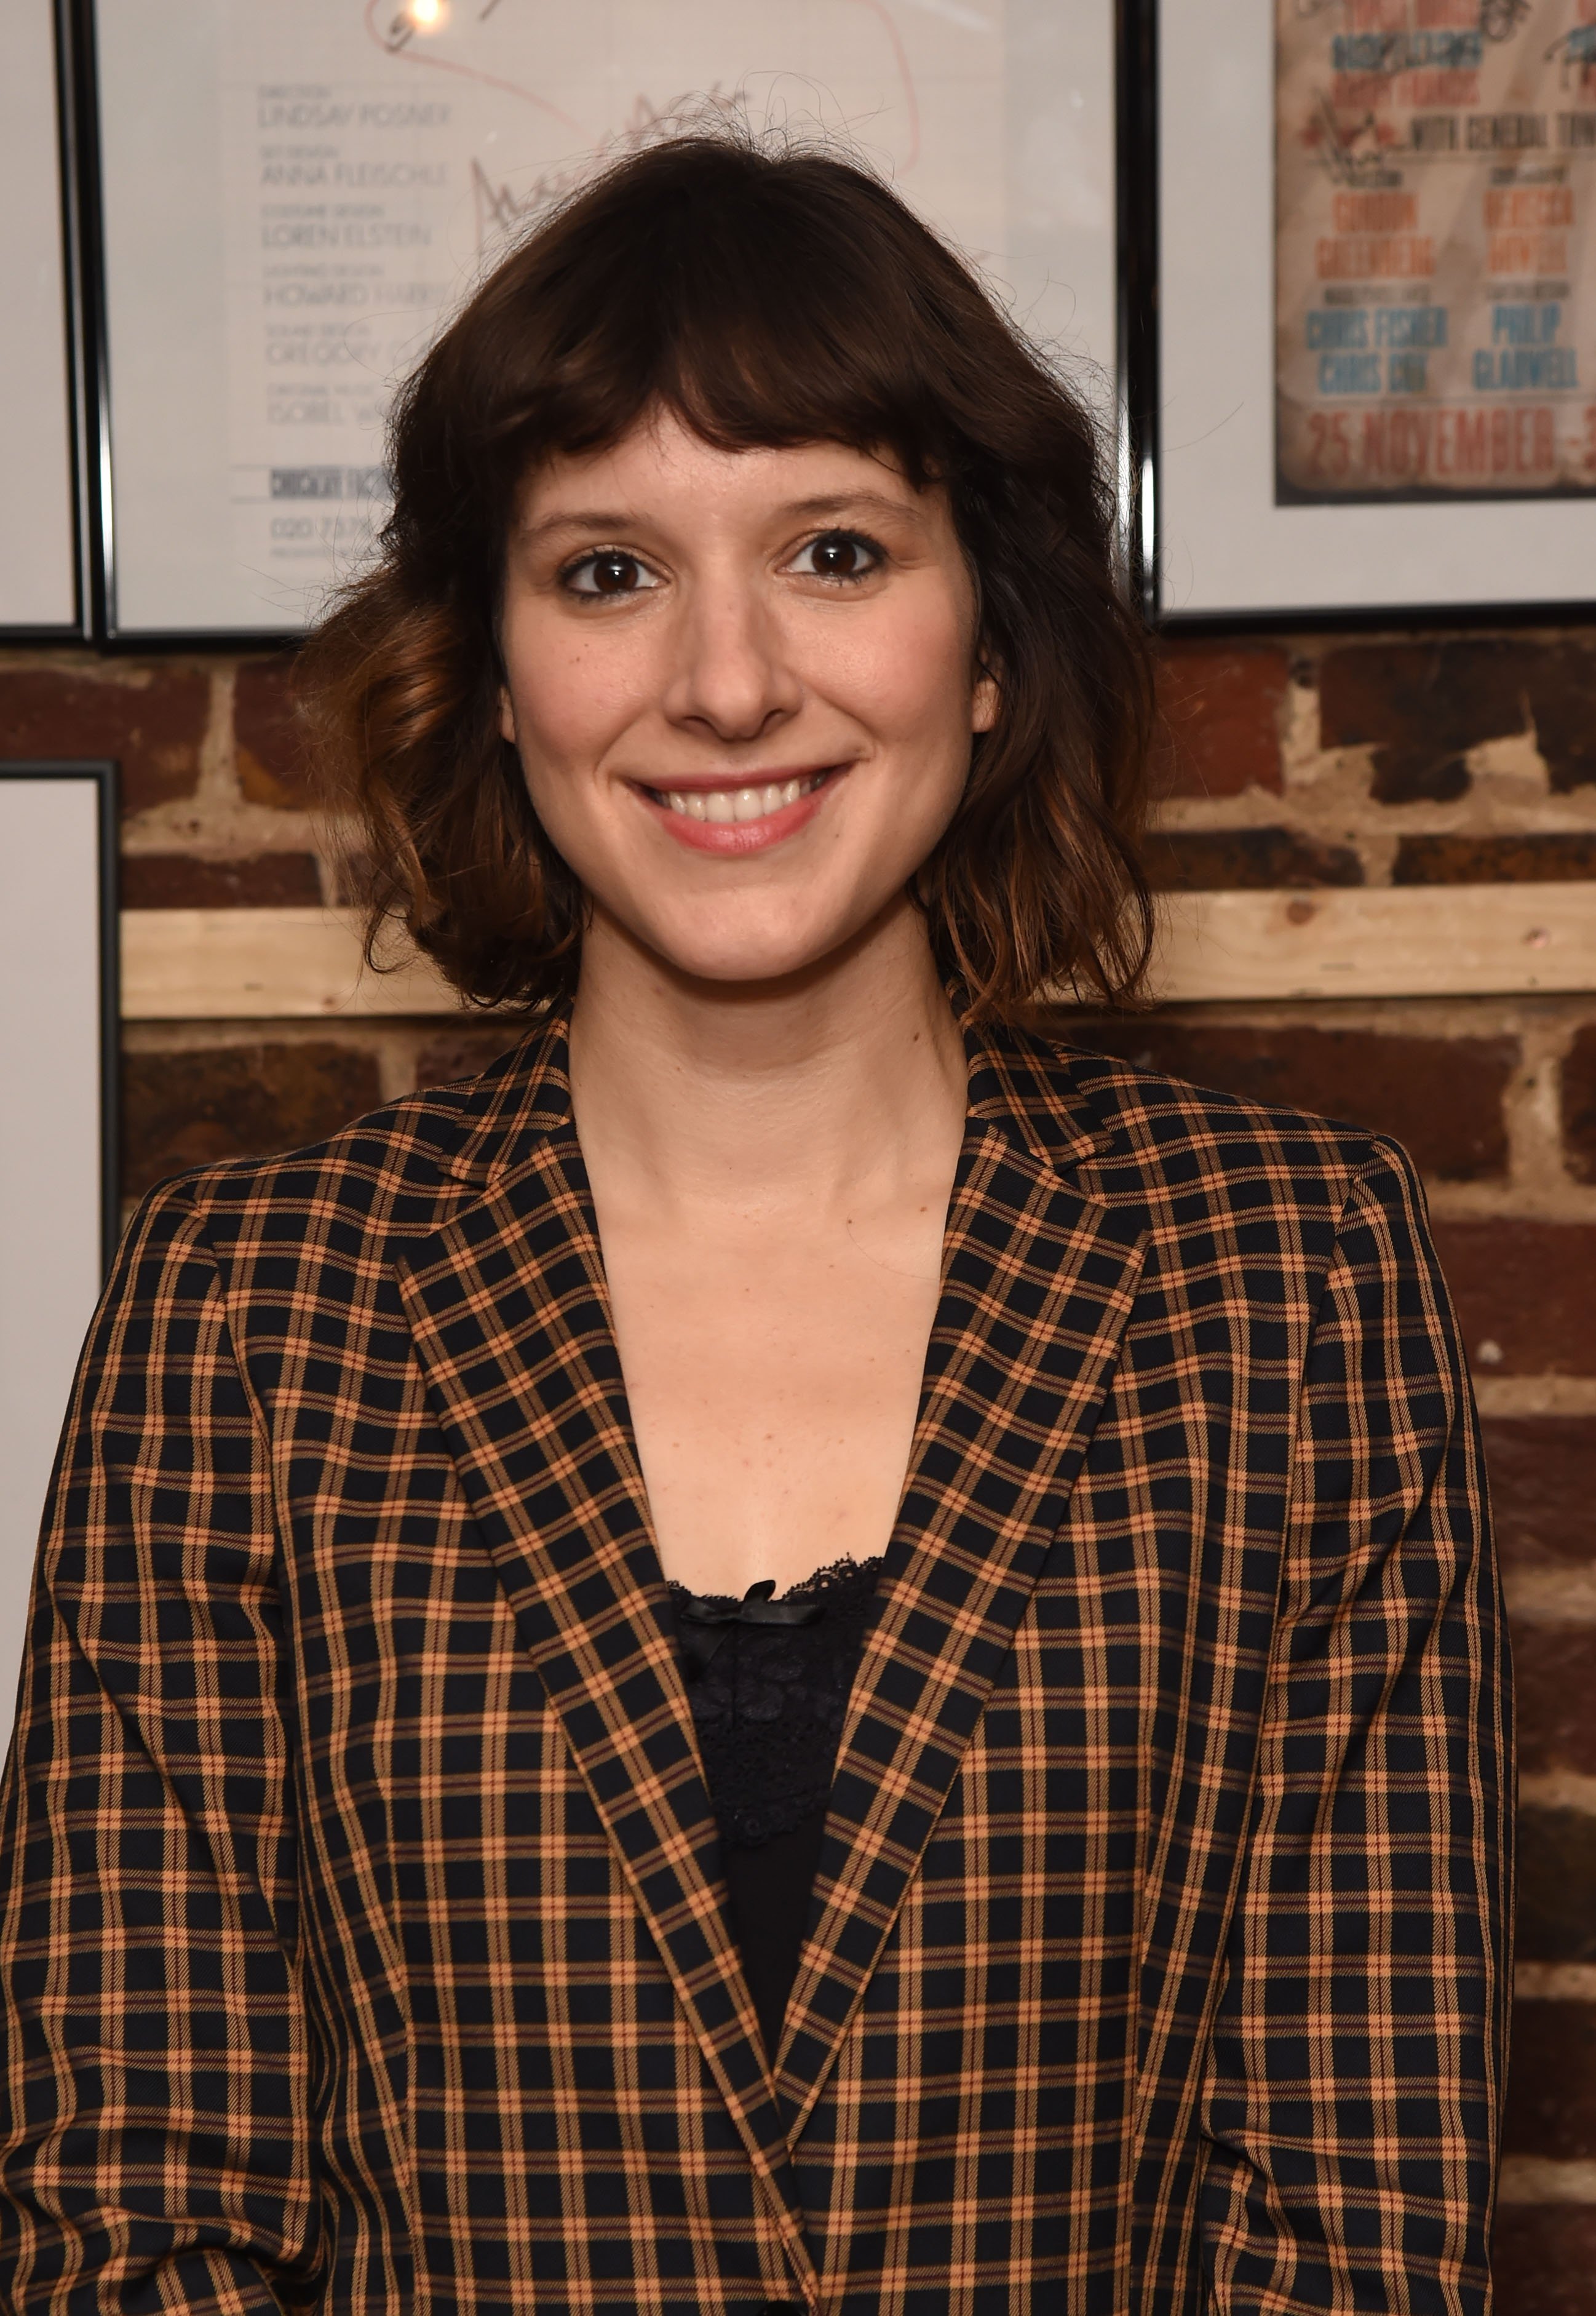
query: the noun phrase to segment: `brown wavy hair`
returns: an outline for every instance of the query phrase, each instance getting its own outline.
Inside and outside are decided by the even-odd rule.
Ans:
[[[514,751],[500,735],[497,621],[509,530],[525,478],[549,457],[608,448],[657,407],[727,450],[833,441],[895,456],[914,487],[943,486],[977,593],[978,658],[999,677],[999,720],[975,742],[967,785],[951,825],[914,882],[940,967],[972,1018],[1021,1016],[1050,987],[1113,1002],[1135,993],[1149,951],[1150,901],[1137,858],[1146,791],[1152,689],[1146,637],[1118,587],[1112,490],[1091,414],[952,253],[867,170],[824,151],[770,150],[725,134],[681,136],[616,162],[544,222],[480,286],[399,394],[391,424],[392,512],[371,564],[343,593],[308,645],[299,670],[327,804],[355,836],[369,903],[368,947],[395,917],[470,1002],[538,1004],[575,986],[585,895],[536,820]]]

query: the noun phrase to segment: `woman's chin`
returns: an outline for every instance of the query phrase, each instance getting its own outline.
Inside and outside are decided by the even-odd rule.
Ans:
[[[639,911],[624,928],[611,917],[609,929],[621,946],[647,959],[677,984],[752,990],[806,983],[852,956],[893,912],[876,909],[781,913],[781,921],[774,922],[768,898],[743,922],[704,922],[701,913],[688,912],[682,918]],[[599,964],[605,942],[605,913],[601,906],[591,922],[584,946],[584,971]]]
[[[673,980],[727,991],[775,992],[787,985],[805,983],[824,971],[829,960],[848,945],[844,942],[731,944],[724,947],[692,944],[656,951]]]

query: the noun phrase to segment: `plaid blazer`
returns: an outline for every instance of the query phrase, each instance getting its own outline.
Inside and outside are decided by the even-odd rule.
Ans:
[[[128,1239],[87,1349],[48,1515],[4,1813],[0,2290],[17,2311],[648,2312],[659,2316],[804,2306],[829,2316],[1264,2316],[1288,2311],[1483,2312],[1502,2028],[1506,1671],[1466,1371],[1408,1162],[1390,1144],[1009,1033],[973,1038],[968,1114],[912,1464],[843,1735],[808,1936],[772,2072],[726,1921],[716,1838],[637,1465],[570,1100],[560,1020],[478,1079],[401,1100],[313,1151],[191,1172],[154,1193]]]

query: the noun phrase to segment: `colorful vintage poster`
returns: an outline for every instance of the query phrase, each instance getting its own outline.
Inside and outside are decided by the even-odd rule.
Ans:
[[[1596,0],[1277,0],[1277,174],[1276,177],[1277,501],[1282,504],[1353,499],[1524,497],[1596,490]]]

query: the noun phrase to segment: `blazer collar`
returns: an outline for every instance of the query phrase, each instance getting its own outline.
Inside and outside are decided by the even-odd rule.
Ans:
[[[1018,1029],[990,1026],[967,1031],[968,1123],[988,1123],[1051,1172],[1068,1174],[1114,1138],[1114,1122],[1103,1112],[1091,1074],[1078,1076],[1069,1050]],[[568,1066],[569,1006],[561,1004],[533,1019],[520,1042],[475,1080],[433,1148],[442,1171],[463,1184],[489,1189],[533,1154],[539,1144],[572,1130],[572,1103]]]
[[[970,1037],[969,1112],[944,1244],[944,1274],[905,1487],[843,1740],[820,1876],[821,1918],[801,1963],[774,2082],[726,1915],[717,1839],[631,1431],[584,1170],[573,1127],[564,1013],[542,1022],[482,1085],[448,1169],[479,1194],[397,1259],[398,1278],[431,1399],[526,1644],[702,2051],[765,2187],[798,2274],[815,2284],[789,2154],[868,1983],[1054,1537],[1107,1387],[1143,1249],[1137,1232],[1067,1178],[1107,1137],[1054,1053],[1013,1032]]]

